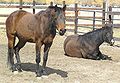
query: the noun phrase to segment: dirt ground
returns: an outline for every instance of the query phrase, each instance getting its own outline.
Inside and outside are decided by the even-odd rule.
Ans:
[[[42,77],[41,79],[37,79],[36,77],[35,70],[35,45],[30,43],[27,43],[26,45],[20,52],[21,59],[23,72],[17,74],[13,74],[13,73],[9,71],[6,65],[7,57],[7,40],[4,28],[0,28],[0,83],[120,83],[120,42],[118,37],[114,38],[116,39],[115,46],[113,47],[110,46],[105,43],[100,46],[100,48],[103,54],[107,55],[113,59],[111,60],[91,60],[80,58],[74,58],[68,57],[64,55],[63,46],[63,44],[64,40],[69,33],[65,33],[67,34],[65,36],[61,36],[57,35],[54,40],[54,42],[50,50],[47,64],[47,68],[48,77]],[[118,30],[115,31],[118,33]],[[41,63],[42,65],[42,62]]]

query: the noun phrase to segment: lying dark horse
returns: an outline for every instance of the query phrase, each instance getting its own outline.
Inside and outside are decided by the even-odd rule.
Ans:
[[[105,58],[104,54],[103,56],[99,49],[99,46],[104,42],[106,42],[110,44],[111,45],[115,44],[114,43],[113,38],[113,33],[112,26],[110,25],[106,25],[100,29],[95,30],[91,32],[89,32],[83,35],[72,35],[67,37],[64,42],[64,47],[65,55],[73,57],[83,58],[94,59],[94,60],[105,59]]]
[[[22,71],[21,67],[21,63],[19,53],[20,50],[26,43],[27,42],[35,43],[36,49],[36,65],[37,63],[36,72],[37,76],[42,76],[40,75],[46,74],[45,69],[48,56],[48,53],[51,46],[54,38],[56,34],[56,29],[58,30],[60,35],[64,35],[65,31],[66,33],[65,24],[65,17],[64,15],[66,7],[65,5],[63,8],[57,7],[57,5],[53,6],[49,6],[45,11],[41,11],[36,14],[32,14],[25,11],[21,10],[16,11],[11,14],[10,15],[7,19],[6,22],[6,30],[8,41],[8,65],[12,71]],[[39,65],[41,58],[40,59],[41,51],[41,47],[44,43],[44,53],[42,69],[40,71],[39,69]],[[15,66],[14,61],[14,54],[15,52],[17,62],[17,66]],[[19,41],[15,47],[15,38],[18,37]]]

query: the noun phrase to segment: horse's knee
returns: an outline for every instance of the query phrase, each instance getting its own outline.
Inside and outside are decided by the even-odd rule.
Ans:
[[[36,58],[36,63],[40,63],[40,59],[38,58]]]

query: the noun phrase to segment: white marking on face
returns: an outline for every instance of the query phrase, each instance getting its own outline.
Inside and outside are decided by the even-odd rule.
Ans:
[[[113,38],[111,41],[112,44],[115,44],[113,43],[115,42]]]

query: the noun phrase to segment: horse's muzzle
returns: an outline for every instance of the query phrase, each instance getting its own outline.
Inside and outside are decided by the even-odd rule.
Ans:
[[[110,45],[111,46],[113,46],[115,42],[114,38],[113,40],[112,38]]]
[[[60,29],[59,33],[62,37],[65,33],[66,31],[66,29]]]

